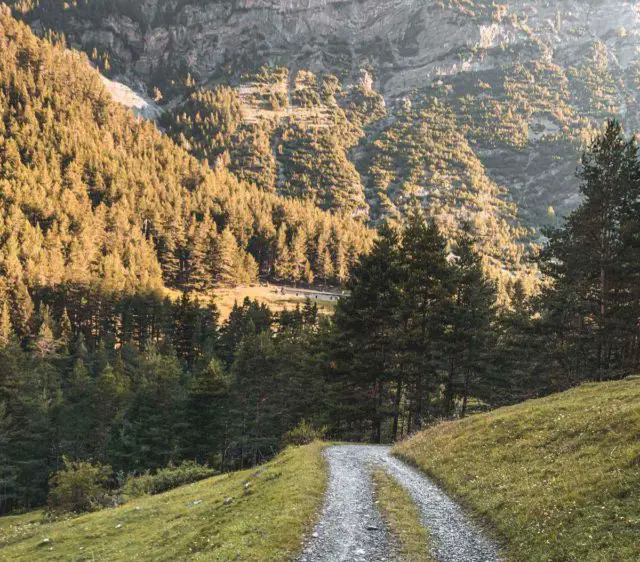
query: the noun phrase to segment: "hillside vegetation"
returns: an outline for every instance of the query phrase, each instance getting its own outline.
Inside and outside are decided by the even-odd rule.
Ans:
[[[87,57],[66,49],[63,42],[52,43],[36,38],[27,26],[11,18],[8,7],[0,7],[0,232],[0,270],[14,292],[26,287],[79,283],[99,286],[103,292],[132,292],[168,286],[184,291],[204,291],[254,280],[258,274],[296,281],[313,281],[315,271],[326,281],[343,280],[350,264],[367,246],[373,234],[360,222],[342,215],[323,213],[311,203],[284,199],[237,180],[221,163],[214,171],[187,154],[152,124],[137,119],[110,99],[97,72],[90,69]]]
[[[640,379],[633,377],[622,381],[586,384],[566,392],[462,420],[442,423],[396,446],[395,453],[418,466],[488,523],[505,542],[510,561],[632,561],[640,558],[640,427]]]
[[[425,200],[440,199],[447,214],[458,216],[450,198],[490,196],[498,184],[519,207],[520,219],[538,228],[571,211],[577,205],[577,182],[570,179],[579,154],[603,118],[618,116],[629,126],[638,128],[639,69],[636,52],[640,35],[639,22],[633,3],[511,0],[427,0],[418,3],[374,0],[310,3],[221,3],[210,0],[149,0],[137,4],[120,0],[7,0],[15,15],[31,23],[39,33],[64,33],[70,44],[89,53],[94,64],[113,78],[138,85],[167,109],[171,133],[184,133],[185,146],[199,157],[214,160],[224,150],[229,152],[231,171],[269,191],[277,187],[294,196],[313,195],[322,208],[369,209],[371,217],[404,212],[403,191],[418,189]],[[421,99],[439,100],[451,114],[458,135],[437,141],[433,157],[421,179],[419,161],[395,159],[381,162],[383,177],[374,178],[357,164],[363,154],[373,158],[403,152],[405,123],[394,124],[393,116],[407,99],[419,104]],[[438,165],[451,152],[470,162],[475,180],[463,173],[441,174]],[[224,122],[209,119],[221,115],[209,105],[237,96],[232,116],[243,118]],[[435,137],[412,126],[413,155],[420,155]],[[208,90],[223,85],[223,95]],[[347,151],[360,139],[359,151]],[[377,146],[381,137],[387,146]]]
[[[47,560],[154,560],[192,560],[223,561],[287,560],[300,551],[302,534],[311,526],[322,501],[326,480],[320,442],[306,446],[288,449],[270,462],[260,467],[215,477],[159,495],[136,499],[120,507],[65,520],[49,522],[40,512],[0,519],[0,559],[18,561]]]

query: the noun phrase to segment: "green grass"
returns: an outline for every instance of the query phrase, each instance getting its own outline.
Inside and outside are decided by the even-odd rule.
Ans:
[[[380,505],[381,513],[398,548],[403,562],[436,562],[431,555],[432,546],[429,533],[421,523],[419,511],[404,488],[383,470],[377,470],[372,473],[375,489],[375,496]]]
[[[640,561],[640,378],[630,378],[623,381],[583,385],[567,392],[454,422],[442,423],[396,446],[394,453],[417,465],[492,527],[497,537],[503,540],[509,560],[541,562],[546,561]]]
[[[258,468],[214,477],[155,496],[146,496],[114,509],[108,509],[66,520],[47,523],[40,511],[18,516],[0,518],[0,560],[23,561],[63,560],[68,561],[118,560],[136,561],[143,560],[270,561],[289,560],[300,551],[303,534],[311,528],[322,503],[326,482],[326,468],[321,453],[324,445],[318,442],[303,447],[287,449],[272,461]],[[229,505],[225,505],[226,498],[233,498]]]

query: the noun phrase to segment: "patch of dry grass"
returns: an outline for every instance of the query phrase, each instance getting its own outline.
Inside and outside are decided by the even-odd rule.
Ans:
[[[219,308],[222,322],[227,319],[235,303],[241,304],[246,297],[268,306],[272,312],[280,312],[284,310],[294,310],[296,306],[302,307],[306,301],[305,297],[286,294],[282,295],[277,286],[251,285],[253,286],[241,286],[233,288],[216,289],[212,294],[203,294],[198,296],[199,301],[204,304],[213,300]],[[332,314],[335,309],[335,301],[314,300],[318,307],[319,314]],[[182,294],[178,291],[167,289],[167,293],[172,300],[178,300]]]

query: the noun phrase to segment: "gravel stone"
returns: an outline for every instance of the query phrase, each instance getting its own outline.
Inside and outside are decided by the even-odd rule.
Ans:
[[[500,562],[499,550],[445,493],[420,472],[390,455],[390,447],[371,445],[345,445],[327,448],[325,452],[329,467],[329,483],[321,518],[313,533],[313,542],[309,542],[298,562],[389,562],[397,560],[394,547],[373,497],[371,471],[375,466],[384,469],[406,489],[419,510],[422,522],[429,531],[435,544],[435,556],[441,562]]]
[[[391,548],[387,531],[379,512],[374,504],[372,482],[366,455],[360,454],[369,449],[349,446],[329,447],[325,452],[329,467],[329,481],[323,510],[320,521],[314,530],[313,536],[318,536],[309,543],[299,562],[336,562],[340,561],[365,562],[386,562],[392,559],[390,555]],[[369,527],[377,527],[377,531],[368,530]]]

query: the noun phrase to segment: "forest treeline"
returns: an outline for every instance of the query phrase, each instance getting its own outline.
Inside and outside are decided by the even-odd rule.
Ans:
[[[415,205],[403,226],[382,224],[371,251],[357,260],[347,283],[349,294],[342,298],[333,317],[320,316],[312,303],[276,314],[248,299],[234,307],[228,319],[221,323],[215,304],[205,304],[186,293],[176,302],[158,292],[110,293],[81,284],[65,283],[24,293],[19,299],[4,300],[0,309],[0,509],[4,512],[36,506],[46,501],[49,477],[72,459],[111,467],[113,485],[132,475],[189,459],[222,470],[252,465],[273,455],[296,426],[335,439],[386,442],[402,437],[432,422],[565,389],[583,381],[619,378],[637,371],[640,362],[638,277],[640,270],[640,166],[635,139],[626,140],[619,124],[611,121],[583,157],[581,169],[583,203],[560,228],[548,232],[549,241],[537,260],[546,277],[544,289],[534,297],[517,288],[510,308],[498,306],[496,284],[486,276],[473,237],[467,232],[451,245]],[[16,328],[11,306],[24,311]]]
[[[515,279],[522,279],[528,292],[534,291],[536,272],[525,259],[532,232],[523,226],[508,193],[490,178],[467,138],[451,101],[431,103],[433,96],[417,95],[387,108],[383,96],[373,88],[373,77],[365,70],[353,85],[332,74],[265,66],[255,69],[249,64],[229,85],[200,82],[185,69],[169,81],[174,84],[158,83],[148,89],[161,102],[168,102],[159,124],[176,145],[209,166],[224,186],[239,184],[221,205],[224,214],[233,210],[231,229],[241,250],[249,252],[231,268],[238,283],[260,276],[289,281],[344,283],[345,273],[358,254],[367,249],[371,234],[363,225],[390,219],[402,221],[415,197],[421,200],[427,212],[448,237],[456,237],[464,222],[472,227],[484,260],[484,267],[497,282],[502,302],[508,301]],[[210,257],[217,255],[212,238],[227,228],[227,218],[210,209],[216,234],[188,232],[194,213],[199,222],[206,214],[210,193],[195,179],[198,201],[179,209],[182,219],[175,219],[177,205],[144,223],[145,237],[151,239],[158,252],[180,262],[181,278],[189,277],[189,268],[197,268],[203,240],[211,247]],[[140,21],[123,2],[77,2],[62,10],[59,0],[38,3],[13,2],[14,12],[21,17],[40,18],[44,26],[59,31],[69,30],[77,45],[83,43],[68,29],[70,17],[99,19],[112,10]],[[279,212],[278,208],[284,200],[290,208],[298,204],[310,212],[318,208],[331,212],[331,226],[321,225],[320,216],[298,221],[299,211]],[[101,45],[86,45],[92,63],[108,74]],[[191,282],[165,273],[164,284],[192,288]],[[249,201],[235,203],[237,191],[253,194]],[[205,276],[220,285],[219,273],[214,271]],[[284,221],[286,251],[279,231]],[[284,252],[285,264],[276,261]],[[50,38],[60,37],[51,31]]]
[[[579,173],[583,202],[561,227],[547,232],[548,242],[537,259],[542,290],[532,296],[511,270],[511,299],[506,303],[494,278],[489,275],[475,224],[464,220],[454,236],[418,204],[407,201],[407,219],[382,223],[376,236],[359,220],[318,210],[311,202],[289,200],[238,180],[227,169],[227,162],[200,163],[156,129],[113,104],[83,57],[38,38],[2,10],[0,14],[0,329],[0,514],[44,504],[52,475],[75,461],[99,464],[115,488],[130,476],[188,460],[225,470],[252,465],[275,454],[296,426],[334,439],[390,441],[438,420],[561,390],[582,381],[621,377],[639,368],[640,168],[635,140],[626,138],[618,122],[609,122],[584,155]],[[312,304],[276,314],[258,303],[245,300],[222,322],[215,304],[215,287],[253,280],[259,275],[296,282],[341,282],[349,290],[332,317],[320,316]],[[407,109],[393,134],[408,140],[426,134],[419,120],[434,117],[432,134],[451,140],[455,132],[442,107]],[[396,183],[392,173],[403,154],[380,143],[375,176],[388,188]],[[179,289],[177,301],[166,297],[166,286]],[[452,154],[434,152],[441,167]],[[462,167],[471,173],[476,165],[468,160]]]
[[[517,280],[521,281],[529,294],[534,290],[536,270],[526,259],[530,232],[520,224],[517,209],[500,187],[489,178],[458,123],[452,105],[419,95],[387,111],[382,96],[372,89],[367,74],[354,86],[344,88],[336,76],[300,70],[290,79],[287,69],[263,67],[259,73],[245,76],[246,83],[241,88],[253,93],[240,95],[240,89],[220,84],[212,89],[189,82],[187,100],[164,114],[160,122],[176,144],[213,166],[223,163],[238,177],[256,184],[260,189],[298,199],[313,201],[319,208],[361,216],[374,224],[387,220],[402,222],[415,199],[421,201],[428,216],[435,221],[446,237],[454,239],[464,227],[475,237],[486,270],[497,283],[502,302],[507,301]],[[271,99],[275,96],[284,96],[277,104]],[[290,102],[285,94],[290,89]]]

